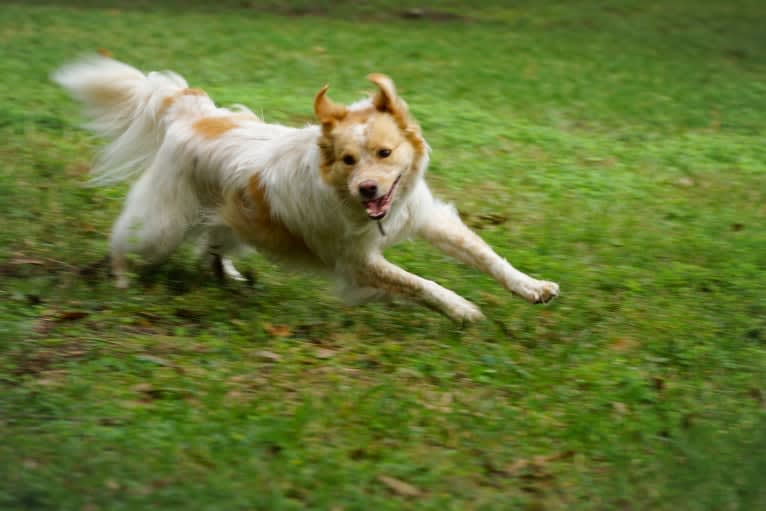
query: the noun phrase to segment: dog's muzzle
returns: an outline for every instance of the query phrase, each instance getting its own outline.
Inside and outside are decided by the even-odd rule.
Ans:
[[[402,175],[399,175],[396,179],[387,193],[383,196],[374,199],[363,201],[367,213],[369,218],[375,220],[380,220],[385,217],[389,210],[391,205],[394,192]],[[374,183],[370,184],[366,184],[364,190],[360,184],[360,194],[364,195],[368,195],[374,186],[375,193],[377,193],[377,185]]]

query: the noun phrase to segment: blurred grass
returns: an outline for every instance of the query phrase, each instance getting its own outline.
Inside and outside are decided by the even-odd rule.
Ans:
[[[33,2],[0,4],[0,280],[0,508],[5,509],[686,509],[759,509],[766,505],[763,482],[766,441],[766,263],[764,143],[766,100],[765,8],[760,1],[581,2],[489,2],[467,8],[461,1],[420,4],[412,2],[189,2]],[[186,250],[144,276],[132,290],[117,292],[96,263],[105,255],[107,234],[126,190],[82,187],[97,142],[80,129],[77,108],[47,77],[62,62],[102,47],[142,69],[174,69],[222,103],[245,103],[272,121],[301,124],[311,120],[311,96],[327,81],[336,100],[352,101],[369,88],[363,77],[374,69],[393,76],[434,149],[429,181],[503,255],[532,274],[560,282],[564,295],[552,307],[532,307],[504,293],[493,282],[416,242],[395,248],[390,258],[479,302],[490,320],[465,329],[407,304],[344,308],[317,278],[286,272],[253,255],[241,264],[258,277],[253,287],[219,286]],[[381,482],[380,475],[397,478],[420,489],[410,498]]]

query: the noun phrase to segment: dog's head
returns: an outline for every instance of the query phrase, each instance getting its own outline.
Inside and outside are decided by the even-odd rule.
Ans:
[[[406,103],[398,97],[393,83],[390,78],[380,74],[371,74],[367,78],[378,87],[378,91],[368,100],[347,107],[333,103],[326,95],[328,86],[323,87],[316,95],[314,103],[315,114],[322,127],[322,134],[319,141],[322,178],[338,192],[342,198],[359,205],[358,211],[373,220],[379,220],[386,216],[396,199],[406,194],[425,167],[427,160],[428,147],[421,135],[420,128],[410,115]]]

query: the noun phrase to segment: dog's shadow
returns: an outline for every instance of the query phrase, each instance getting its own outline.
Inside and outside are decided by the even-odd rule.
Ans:
[[[240,292],[244,289],[252,290],[256,284],[256,279],[253,273],[247,269],[242,271],[242,275],[246,278],[246,282],[231,282],[227,280],[220,269],[206,265],[201,261],[191,264],[187,261],[177,261],[172,258],[161,263],[149,265],[142,265],[136,268],[131,280],[131,287],[146,289],[160,285],[165,287],[171,295],[183,295],[198,289],[215,287],[219,288],[224,287],[235,292]],[[115,277],[110,270],[110,257],[106,257],[80,268],[79,273],[82,278],[88,282],[107,281],[114,281]]]

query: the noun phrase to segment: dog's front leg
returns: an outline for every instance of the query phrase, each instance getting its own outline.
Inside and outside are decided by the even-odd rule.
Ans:
[[[445,288],[432,281],[420,277],[408,272],[386,260],[382,255],[374,255],[355,267],[353,271],[357,284],[382,291],[391,296],[403,297],[417,301],[428,307],[436,309],[456,321],[475,321],[485,318],[476,306],[452,291]]]
[[[431,214],[427,215],[428,221],[420,227],[419,234],[432,244],[449,255],[490,275],[507,289],[532,303],[546,303],[559,295],[559,287],[557,283],[535,279],[516,269],[506,260],[497,255],[488,244],[466,226],[452,208],[444,204],[437,203]]]

